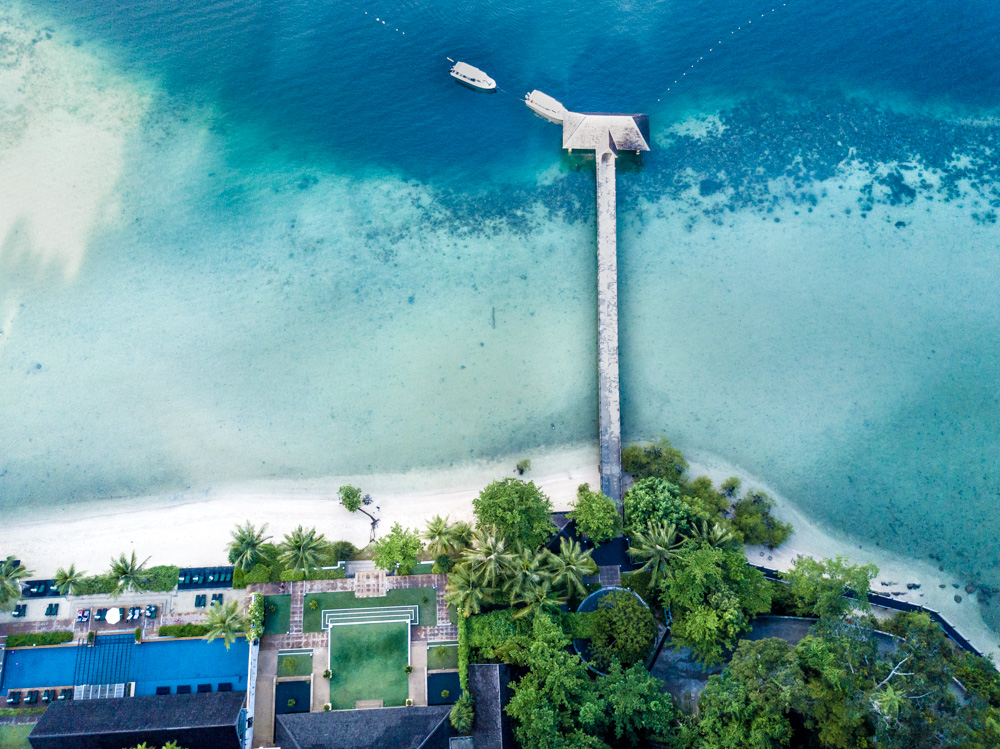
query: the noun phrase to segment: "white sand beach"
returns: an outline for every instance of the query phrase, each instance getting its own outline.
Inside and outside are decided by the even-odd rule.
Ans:
[[[8,518],[0,529],[0,551],[18,556],[39,576],[52,575],[58,567],[73,563],[90,573],[105,570],[112,555],[135,549],[141,557],[150,556],[150,564],[213,565],[223,563],[230,529],[244,521],[268,524],[268,532],[278,538],[298,525],[315,526],[331,540],[348,540],[362,548],[369,540],[369,521],[364,515],[346,513],[335,500],[337,487],[351,482],[371,494],[382,534],[395,523],[420,528],[434,514],[449,515],[453,519],[472,519],[472,498],[490,481],[514,475],[515,458],[397,474],[330,477],[308,481],[258,481],[168,495],[89,502],[46,511],[46,517]],[[964,582],[924,561],[910,559],[876,548],[859,548],[859,544],[810,520],[763,481],[710,454],[689,452],[690,476],[708,475],[716,485],[731,475],[742,479],[744,489],[761,489],[776,499],[776,515],[793,524],[794,532],[788,542],[778,549],[748,548],[747,555],[751,562],[780,570],[788,569],[799,554],[822,558],[841,555],[854,563],[874,563],[881,569],[872,590],[935,609],[984,652],[1000,655],[997,634],[986,625],[974,596],[964,591]],[[599,485],[597,448],[573,447],[530,456],[534,465],[525,477],[543,488],[557,510],[568,510],[580,483]],[[906,583],[918,583],[921,587],[907,590]]]

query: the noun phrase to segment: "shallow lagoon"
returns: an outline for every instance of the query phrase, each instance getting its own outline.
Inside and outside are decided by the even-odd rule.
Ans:
[[[407,470],[578,443],[595,435],[593,189],[590,163],[558,153],[558,133],[506,93],[480,96],[451,84],[444,55],[461,55],[489,70],[512,95],[536,86],[582,109],[640,109],[652,113],[655,150],[640,162],[622,162],[619,179],[623,412],[626,436],[638,439],[665,432],[683,447],[715,453],[763,477],[819,520],[906,553],[932,556],[969,578],[998,587],[998,346],[998,127],[994,108],[1000,69],[977,52],[1000,28],[996,6],[925,5],[920,14],[859,3],[846,9],[785,8],[724,54],[703,61],[679,91],[671,81],[719,30],[733,28],[754,4],[630,8],[598,3],[583,13],[546,2],[524,11],[486,3],[454,15],[435,4],[370,8],[398,20],[406,36],[369,23],[359,5],[266,10],[237,3],[196,5],[20,2],[0,11],[0,278],[1,507],[5,513],[39,504],[145,494],[246,479]],[[495,21],[485,36],[472,10]]]

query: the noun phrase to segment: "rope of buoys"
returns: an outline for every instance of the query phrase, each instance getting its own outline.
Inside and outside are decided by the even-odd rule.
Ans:
[[[690,65],[688,70],[682,73],[678,79],[674,80],[672,85],[676,85],[681,82],[688,72],[694,69],[696,65],[704,60],[704,55],[702,55]],[[708,53],[712,53],[724,43],[720,38],[713,46],[708,49]],[[769,13],[775,13],[781,7],[786,7],[788,2],[783,2],[781,6],[777,6],[771,9]],[[742,25],[735,30],[730,30],[730,35],[734,36],[739,32],[743,31]],[[750,18],[746,23],[747,26],[751,25],[753,21]],[[768,14],[762,13],[761,18],[766,18]],[[667,89],[668,92],[672,90],[669,85]]]

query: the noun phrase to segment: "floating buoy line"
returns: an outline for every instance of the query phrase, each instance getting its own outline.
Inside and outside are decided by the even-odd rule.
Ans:
[[[682,83],[687,74],[695,69],[695,67],[705,59],[705,55],[713,53],[724,44],[723,39],[719,39],[715,44],[708,48],[708,51],[692,63],[686,71],[682,73],[678,79],[674,80],[672,85],[677,85]],[[730,37],[734,39],[740,33],[746,31],[750,31],[753,21],[752,17],[730,32]],[[787,7],[787,1],[779,6],[777,5],[770,10],[770,14],[766,13],[761,13],[759,18],[764,19],[775,12],[780,8]],[[668,87],[666,91],[671,91],[672,87]]]

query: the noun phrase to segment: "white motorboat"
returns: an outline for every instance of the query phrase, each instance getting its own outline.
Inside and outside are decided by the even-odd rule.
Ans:
[[[457,80],[467,85],[481,90],[492,91],[496,89],[496,82],[483,71],[464,62],[459,61],[454,64],[450,71],[451,76]]]
[[[540,116],[548,120],[557,124],[561,124],[567,111],[566,107],[552,97],[538,90],[534,90],[525,95],[525,104],[533,111]]]

